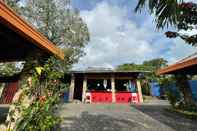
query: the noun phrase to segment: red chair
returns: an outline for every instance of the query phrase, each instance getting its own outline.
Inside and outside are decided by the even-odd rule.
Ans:
[[[132,95],[131,102],[137,104],[138,102],[138,97],[137,93],[132,93]]]
[[[85,103],[89,103],[90,104],[92,100],[91,99],[91,93],[87,92],[86,95]]]

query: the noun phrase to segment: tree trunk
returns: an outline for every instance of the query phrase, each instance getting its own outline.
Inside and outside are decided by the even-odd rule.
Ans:
[[[177,74],[176,76],[175,74],[176,81],[176,85],[179,89],[180,91],[183,95],[184,101],[186,105],[190,105],[194,104],[194,102],[192,98],[192,93],[191,88],[188,81],[190,79],[185,75]]]

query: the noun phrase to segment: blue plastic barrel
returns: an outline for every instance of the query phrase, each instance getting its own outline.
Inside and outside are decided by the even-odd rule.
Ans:
[[[68,102],[69,100],[69,92],[64,92],[64,102]]]
[[[160,87],[158,83],[156,82],[151,82],[151,95],[154,96],[159,97],[160,95]]]

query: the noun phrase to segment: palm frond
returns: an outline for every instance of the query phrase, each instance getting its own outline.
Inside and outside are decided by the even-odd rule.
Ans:
[[[137,12],[143,8],[144,7],[147,0],[139,0],[137,5],[135,9],[135,12]]]
[[[142,7],[143,9],[145,5],[148,4],[148,6],[150,13],[155,15],[155,20],[157,29],[158,28],[162,28],[166,26],[168,27],[170,25],[176,25],[178,13],[180,13],[177,7],[179,2],[180,3],[184,1],[181,0],[139,0],[137,5],[135,9],[135,12],[141,11]]]

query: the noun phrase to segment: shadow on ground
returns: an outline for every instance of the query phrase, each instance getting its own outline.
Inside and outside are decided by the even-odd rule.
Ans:
[[[4,123],[6,119],[9,109],[8,107],[0,107],[0,124]]]
[[[161,105],[163,106],[157,105],[144,105],[136,106],[132,105],[132,107],[133,107],[147,115],[160,122],[168,126],[177,131],[197,131],[197,120],[194,120],[186,118],[178,114],[167,111],[166,108],[169,106]]]
[[[81,116],[79,117],[68,117],[64,118],[63,123],[61,129],[63,131],[127,131],[136,130],[134,131],[140,130],[138,131],[146,130],[142,125],[141,127],[136,123],[131,121],[120,119],[115,118],[107,115],[99,114],[91,114],[87,112],[82,112]]]

